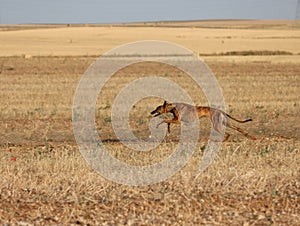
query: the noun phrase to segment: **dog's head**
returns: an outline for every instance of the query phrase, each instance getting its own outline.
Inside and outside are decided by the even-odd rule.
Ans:
[[[159,115],[168,113],[172,111],[174,107],[171,103],[169,103],[166,101],[164,101],[164,104],[159,106],[154,110],[151,112],[151,116],[152,115],[155,117],[159,116]]]

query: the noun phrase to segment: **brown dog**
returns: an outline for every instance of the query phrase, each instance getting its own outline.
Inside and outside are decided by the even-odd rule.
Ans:
[[[252,119],[247,119],[243,121],[234,118],[228,114],[219,109],[201,106],[194,106],[184,103],[169,103],[166,101],[164,101],[164,104],[159,106],[150,114],[156,117],[162,114],[171,113],[173,114],[173,119],[165,119],[157,125],[157,127],[163,123],[168,123],[168,132],[170,133],[170,123],[179,124],[183,121],[187,122],[197,116],[200,118],[203,117],[209,117],[212,123],[214,130],[222,134],[222,125],[238,131],[248,138],[255,140],[256,138],[244,131],[240,128],[231,124],[228,119],[231,119],[237,122],[242,123],[252,121]],[[225,131],[225,137],[224,141],[228,140],[230,135]]]

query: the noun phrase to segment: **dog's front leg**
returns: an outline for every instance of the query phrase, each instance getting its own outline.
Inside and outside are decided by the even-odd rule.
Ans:
[[[164,119],[163,121],[158,124],[157,124],[156,128],[157,128],[162,124],[164,123]]]
[[[168,127],[168,133],[170,133],[170,123],[166,122],[165,121],[164,119],[163,121],[158,124],[157,124],[156,128],[158,128],[161,124],[166,123],[167,123]]]
[[[166,123],[168,124],[168,133],[170,133],[170,124],[172,123],[176,124],[180,124],[181,123],[179,119],[178,118],[175,118],[171,119],[165,119],[160,123],[157,125],[157,129],[161,124]]]
[[[163,121],[161,122],[158,124],[157,124],[156,128],[157,128],[162,124],[167,122]],[[168,127],[168,133],[170,133],[170,123],[167,123]]]

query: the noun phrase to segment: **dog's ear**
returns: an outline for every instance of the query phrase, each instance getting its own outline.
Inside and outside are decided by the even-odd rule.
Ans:
[[[169,101],[168,103],[165,99],[163,106],[166,107],[169,103]]]

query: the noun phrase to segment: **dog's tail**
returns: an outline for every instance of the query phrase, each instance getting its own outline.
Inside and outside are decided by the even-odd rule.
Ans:
[[[250,119],[243,120],[239,120],[233,117],[226,113],[227,117],[229,117],[231,119],[236,121],[240,123],[244,123],[248,122],[253,121],[250,117]]]

